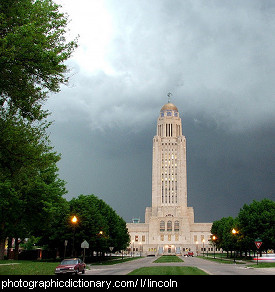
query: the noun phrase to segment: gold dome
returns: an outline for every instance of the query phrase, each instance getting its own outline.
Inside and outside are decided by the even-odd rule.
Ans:
[[[161,111],[171,110],[176,111],[178,111],[178,108],[172,103],[168,102],[168,103],[164,105],[161,109]]]

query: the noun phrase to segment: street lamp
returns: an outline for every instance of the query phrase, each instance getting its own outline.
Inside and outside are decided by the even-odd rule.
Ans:
[[[73,225],[73,245],[72,252],[72,256],[74,256],[75,252],[74,244],[75,238],[75,228],[78,221],[78,219],[75,215],[71,218],[71,222]]]
[[[238,231],[237,230],[233,228],[231,232],[234,236],[238,234]],[[235,247],[234,254],[234,263],[236,263],[236,249]]]
[[[204,237],[202,241],[203,243],[203,258],[204,256],[204,246],[205,240]]]
[[[214,247],[214,260],[215,258],[215,242],[217,239],[218,238],[214,235],[213,234],[212,239]]]
[[[134,258],[134,243],[135,241],[133,239],[132,244],[133,244],[132,247],[132,255]]]
[[[233,228],[232,230],[232,234],[235,235],[239,232]]]
[[[75,215],[71,218],[71,222],[74,224],[76,224],[78,220],[78,219]]]

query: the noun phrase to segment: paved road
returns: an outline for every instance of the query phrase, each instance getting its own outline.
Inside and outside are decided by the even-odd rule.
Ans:
[[[185,261],[185,265],[195,266],[203,270],[209,274],[216,275],[275,275],[275,268],[247,268],[245,264],[225,264],[219,263],[212,261],[194,257],[195,258],[187,258]]]
[[[85,271],[87,275],[125,275],[132,271],[141,267],[158,266],[166,265],[167,266],[193,266],[203,270],[209,274],[214,275],[275,275],[275,268],[267,268],[263,269],[247,268],[245,264],[223,264],[212,261],[199,258],[195,257],[181,257],[185,262],[167,263],[152,263],[157,259],[154,257],[147,257],[131,261],[114,265],[101,265],[91,266],[90,270]]]
[[[145,257],[147,258],[142,258],[118,264],[112,265],[94,265],[90,266],[90,270],[86,270],[86,274],[89,275],[125,275],[138,268],[143,267],[155,265],[153,263],[153,261],[157,258],[153,257]]]

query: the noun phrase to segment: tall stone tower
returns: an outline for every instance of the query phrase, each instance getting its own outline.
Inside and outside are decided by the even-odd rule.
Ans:
[[[139,249],[146,254],[172,254],[170,253],[182,254],[189,250],[196,251],[203,249],[209,248],[209,243],[211,223],[194,223],[194,212],[193,208],[187,206],[187,179],[186,156],[186,139],[182,132],[182,125],[178,110],[176,106],[169,102],[161,108],[157,123],[156,135],[153,138],[152,165],[152,207],[147,207],[145,211],[145,223],[127,223],[128,230],[131,236],[131,248],[133,252]]]
[[[162,107],[160,113],[157,123],[157,133],[153,140],[152,179],[152,207],[182,206],[187,207],[187,188],[186,165],[186,140],[182,133],[182,126],[177,107],[173,104],[169,102]]]

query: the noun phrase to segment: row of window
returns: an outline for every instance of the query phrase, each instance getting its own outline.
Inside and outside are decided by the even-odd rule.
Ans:
[[[138,235],[135,235],[134,240],[131,242],[136,242],[138,243],[145,242],[145,235],[142,235],[140,239]],[[205,238],[205,235],[201,235],[200,238],[200,243],[203,243],[208,244],[210,237],[209,238]],[[167,231],[172,231],[172,221],[169,220],[167,223]],[[165,223],[164,221],[160,221],[160,231],[165,231]],[[174,224],[174,231],[179,231],[179,221],[175,221]],[[199,243],[198,239],[199,239],[198,235],[194,235],[194,243]],[[167,237],[167,241],[171,241],[172,239],[171,234],[168,234]],[[160,241],[164,241],[165,238],[163,234],[161,234],[160,237]],[[175,241],[178,241],[179,239],[179,235],[177,234],[175,234]]]
[[[172,122],[170,125],[170,123],[168,124],[162,124],[158,125],[157,130],[157,135],[163,137],[176,137],[181,136],[181,126],[176,124],[174,124],[174,128]]]
[[[172,148],[170,149],[162,149],[162,157],[161,155],[162,160],[161,167],[162,167],[161,172],[161,182],[162,180],[161,189],[161,200],[162,204],[177,204],[177,150]]]
[[[165,111],[161,111],[160,113],[161,117],[164,117],[165,116],[165,112],[166,112],[167,117],[168,116],[173,116],[178,117],[179,115],[177,111],[167,110],[164,112]]]
[[[134,242],[140,242],[139,237],[140,236],[136,235],[135,236]],[[141,238],[141,242],[145,242],[145,235],[142,235]]]
[[[170,233],[173,229],[173,224],[171,220],[170,220],[168,221],[167,222],[166,227],[166,231],[170,231]],[[179,231],[180,224],[178,220],[177,219],[174,223],[174,231]],[[164,232],[165,230],[165,221],[161,220],[163,221],[160,221],[160,232]]]
[[[128,248],[129,253],[131,251],[136,252],[140,251],[144,251],[144,247],[142,246],[138,247],[136,247]],[[213,252],[214,250],[214,248],[212,247],[201,247],[200,250],[202,252]],[[190,248],[186,248],[182,247],[182,252],[187,252],[192,250]],[[148,251],[151,252],[157,252],[157,248],[148,248]],[[159,250],[160,253],[163,253],[163,247],[160,247]],[[180,247],[176,247],[176,251],[180,252]],[[215,247],[215,251],[221,251],[221,249]]]
[[[167,241],[172,241],[172,236],[173,235],[169,234],[167,236]],[[175,234],[174,240],[177,241],[179,241],[179,234]],[[165,237],[162,233],[160,236],[160,241],[164,241],[165,239]]]

